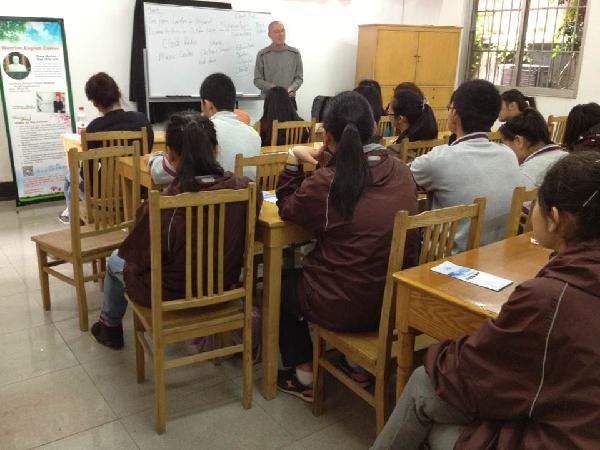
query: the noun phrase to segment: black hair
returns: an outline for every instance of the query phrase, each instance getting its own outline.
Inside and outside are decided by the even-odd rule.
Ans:
[[[260,125],[261,137],[263,140],[263,145],[270,145],[273,120],[284,121],[299,121],[303,119],[297,113],[291,101],[287,90],[283,87],[273,87],[267,91],[263,106],[263,114],[260,120],[261,126]],[[285,133],[280,129],[280,136],[285,142]],[[278,143],[279,146],[279,138]]]
[[[200,87],[200,96],[202,100],[210,100],[218,111],[224,110],[229,111],[233,111],[235,107],[236,95],[235,87],[233,81],[226,75],[222,73],[214,73],[205,78]]]
[[[337,144],[337,150],[332,161],[335,165],[335,175],[330,189],[331,199],[334,206],[343,219],[348,220],[352,218],[356,206],[364,191],[371,181],[370,169],[363,148],[371,139],[374,129],[373,125],[374,121],[371,109],[366,99],[356,92],[346,91],[335,96],[329,101],[325,111],[323,126],[326,132],[331,133]]]
[[[396,117],[400,115],[406,117],[409,127],[404,137],[408,137],[409,141],[420,140],[433,139],[437,138],[438,130],[437,123],[431,107],[426,103],[425,99],[413,90],[403,89],[399,89],[395,94],[391,104],[392,111]]]
[[[593,103],[579,104],[572,108],[568,116],[565,128],[563,143],[571,149],[589,129],[600,123],[600,105]]]
[[[381,86],[379,82],[373,79],[363,79],[358,83],[357,87],[367,86],[371,86],[376,88],[379,93],[380,97],[382,97],[382,91]]]
[[[104,108],[108,108],[119,102],[121,98],[121,93],[119,88],[115,81],[111,76],[104,72],[99,72],[89,78],[85,85],[85,89],[86,97],[97,105]]]
[[[566,237],[567,242],[581,242],[600,238],[600,152],[587,150],[569,154],[554,164],[548,171],[541,186],[538,191],[538,197],[539,205],[544,216],[548,217],[552,207],[556,207],[559,211],[565,211],[574,215],[576,219],[575,228],[570,235]]]
[[[481,132],[489,132],[497,118],[501,107],[501,98],[499,93],[495,86],[488,81],[479,79],[467,81],[461,84],[454,93],[452,99],[453,107],[460,118],[464,133]]]
[[[414,83],[412,82],[402,82],[397,85],[394,89],[394,96],[399,92],[404,91],[408,91],[413,93],[417,95],[422,99],[424,100],[425,98],[423,91]]]
[[[525,96],[522,92],[516,89],[512,89],[505,91],[501,94],[501,98],[503,102],[510,103],[516,103],[519,111],[522,112],[529,108],[537,109],[535,99],[534,97]]]
[[[551,144],[552,142],[546,121],[542,115],[536,110],[531,108],[527,108],[520,114],[510,119],[501,126],[498,130],[504,138],[512,141],[517,136],[522,136],[531,144],[536,144],[541,142],[545,145]]]
[[[381,94],[374,85],[364,85],[360,85],[353,90],[358,93],[364,97],[370,105],[375,123],[379,123],[381,117],[384,113]]]
[[[222,176],[224,171],[215,158],[215,152],[217,145],[216,131],[211,120],[202,116],[197,111],[185,111],[172,114],[168,121],[165,132],[165,142],[168,147],[177,154],[179,158],[176,178],[183,192],[193,191],[197,190],[198,184],[195,177],[206,175]]]

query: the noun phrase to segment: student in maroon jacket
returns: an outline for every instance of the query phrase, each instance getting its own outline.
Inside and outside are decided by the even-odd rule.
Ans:
[[[407,166],[389,153],[380,144],[367,144],[374,131],[374,121],[369,103],[357,92],[343,92],[329,101],[324,118],[324,147],[320,151],[309,147],[296,147],[291,149],[285,169],[279,176],[277,190],[279,211],[282,218],[298,224],[316,234],[317,240],[314,250],[304,258],[303,269],[284,273],[282,284],[282,298],[280,336],[280,347],[284,366],[291,369],[280,372],[278,383],[279,389],[312,402],[312,370],[310,365],[312,349],[307,320],[332,330],[353,332],[374,330],[378,328],[395,212],[407,209],[411,214],[417,211],[416,186]],[[417,263],[419,238],[417,233],[409,233],[404,262],[406,268]],[[329,161],[318,168],[312,176],[305,177],[302,163],[318,161]],[[352,369],[344,359],[344,368]]]
[[[600,329],[598,322],[600,313],[600,152],[583,151],[565,156],[549,170],[539,191],[539,200],[532,213],[534,235],[540,244],[556,251],[534,279],[517,286],[495,320],[487,320],[475,334],[438,344],[429,350],[425,359],[425,365],[414,372],[384,430],[378,437],[372,449],[419,449],[427,440],[431,449],[598,449],[600,438]]]
[[[124,295],[125,291],[133,301],[147,307],[151,306],[150,239],[148,204],[143,204],[136,213],[137,219],[135,227],[117,251],[108,258],[100,318],[91,328],[92,336],[101,344],[116,349],[123,348],[123,336],[122,321],[127,305]],[[210,120],[193,111],[173,114],[166,127],[166,138],[167,158],[176,171],[176,177],[162,195],[175,195],[185,192],[208,191],[222,189],[245,189],[251,180],[246,177],[238,177],[229,172],[225,172],[217,161],[217,140],[215,128]],[[163,299],[167,301],[185,297],[185,209],[174,209],[161,211],[161,227]],[[243,264],[246,208],[243,203],[227,205],[225,213],[225,237],[224,282],[228,287],[238,282]],[[257,197],[257,211],[261,208],[262,197],[260,193]]]

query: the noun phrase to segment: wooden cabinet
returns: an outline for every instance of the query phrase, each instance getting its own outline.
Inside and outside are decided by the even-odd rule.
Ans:
[[[395,25],[359,25],[359,31],[356,76],[356,83],[363,79],[375,79],[381,84],[384,105],[392,99],[394,87],[401,82],[412,81],[422,89],[437,117],[445,117],[445,112],[455,85],[461,28],[452,27]]]

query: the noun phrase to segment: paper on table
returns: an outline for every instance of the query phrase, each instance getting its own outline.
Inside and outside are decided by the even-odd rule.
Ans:
[[[488,273],[475,270],[470,268],[457,265],[449,261],[446,261],[436,266],[431,268],[431,270],[463,281],[496,291],[500,291],[505,287],[513,283],[512,281],[504,278],[498,277]]]
[[[264,191],[262,192],[263,196],[263,200],[269,202],[274,203],[274,205],[277,201],[277,198],[275,194],[271,191]]]

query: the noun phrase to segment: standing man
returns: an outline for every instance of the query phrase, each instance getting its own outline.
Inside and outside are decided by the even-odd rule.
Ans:
[[[272,44],[258,52],[255,66],[254,85],[261,90],[263,98],[267,91],[275,86],[280,86],[286,88],[294,106],[297,109],[295,98],[295,94],[303,82],[303,69],[301,56],[299,50],[285,44],[285,29],[283,24],[277,20],[269,24],[268,31],[268,35],[272,42]]]

